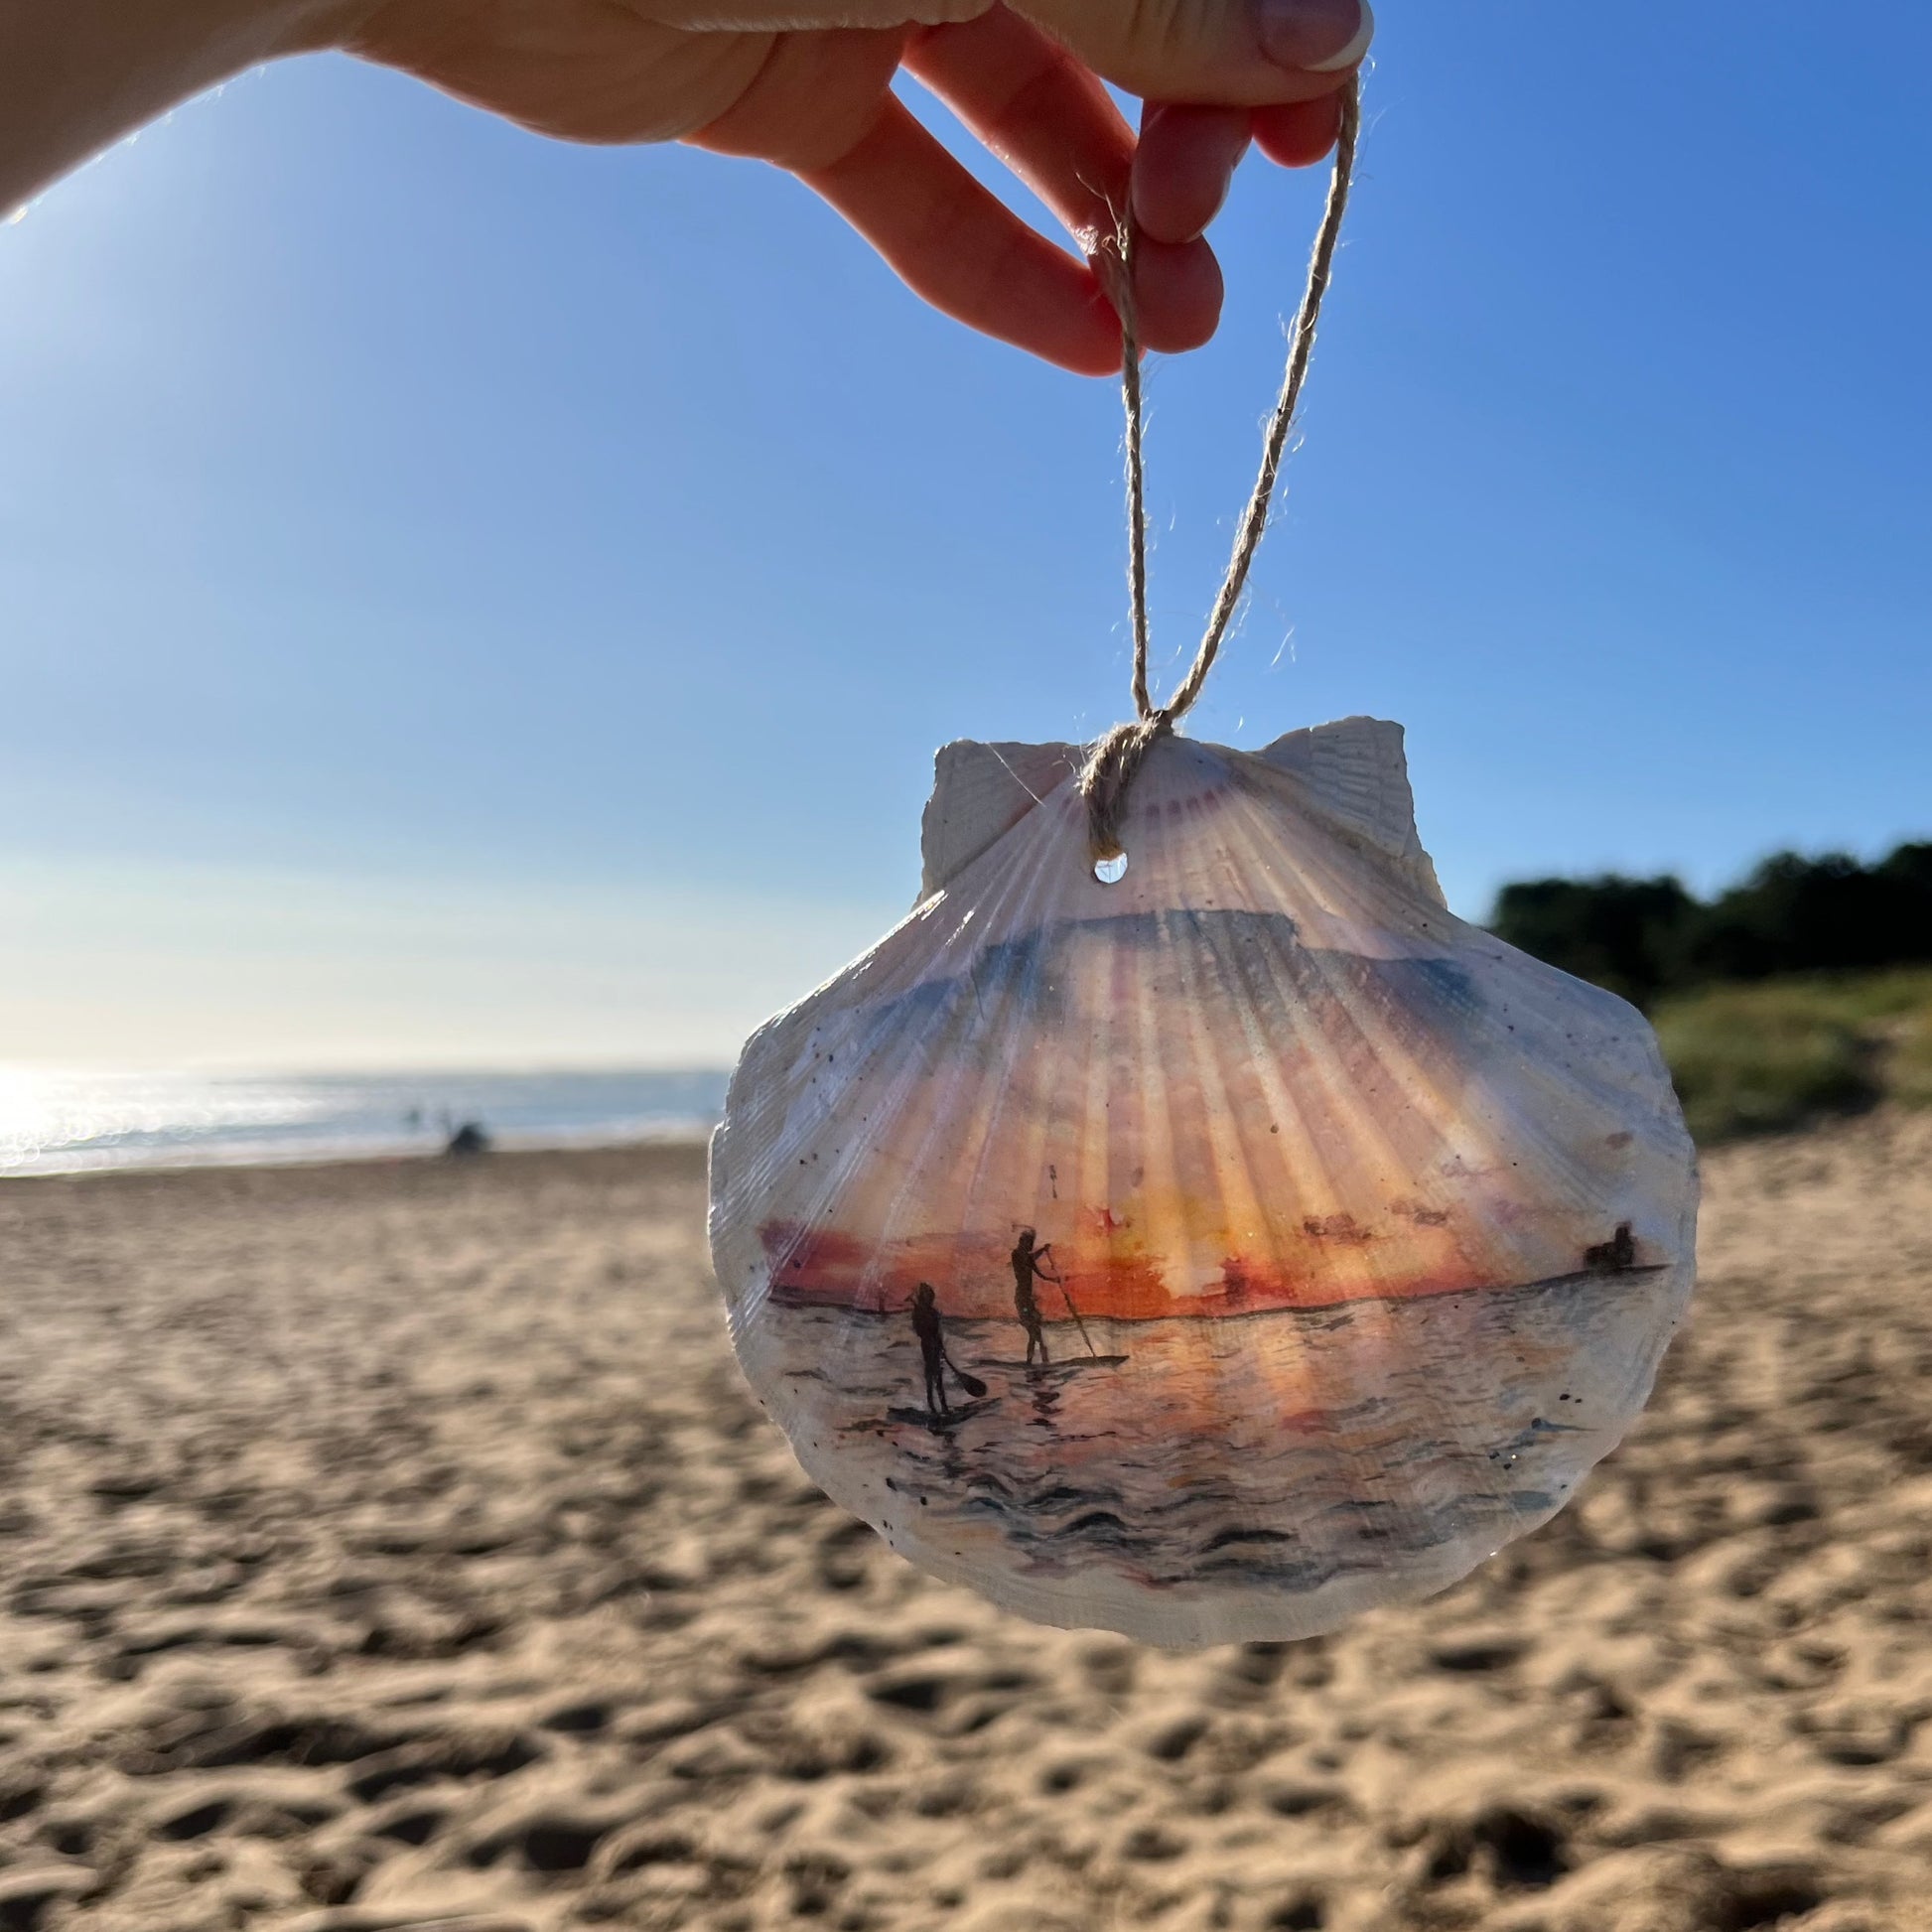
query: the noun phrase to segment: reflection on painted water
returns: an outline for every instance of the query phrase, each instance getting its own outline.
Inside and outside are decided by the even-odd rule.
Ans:
[[[1527,1288],[1228,1318],[1133,1322],[1088,1318],[1090,1351],[1068,1325],[1049,1329],[1054,1365],[1029,1371],[1017,1323],[948,1322],[950,1359],[987,1390],[973,1401],[951,1382],[952,1417],[927,1416],[918,1343],[906,1318],[774,1305],[741,1338],[766,1386],[798,1395],[788,1415],[810,1472],[910,1556],[957,1577],[989,1562],[1020,1576],[1031,1611],[1072,1622],[1120,1585],[1161,1587],[1198,1601],[1220,1589],[1265,1587],[1304,1598],[1372,1575],[1433,1587],[1554,1512],[1613,1442],[1653,1378],[1680,1288],[1669,1269],[1575,1276]]]

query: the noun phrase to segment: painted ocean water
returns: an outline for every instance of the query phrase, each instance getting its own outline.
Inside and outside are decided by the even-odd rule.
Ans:
[[[949,1321],[949,1356],[987,1389],[979,1401],[949,1376],[950,1420],[927,1409],[918,1345],[907,1318],[767,1303],[740,1340],[788,1393],[774,1400],[813,1476],[907,1555],[1047,1622],[1085,1623],[1130,1588],[1173,1592],[1185,1628],[1212,1627],[1215,1601],[1260,1588],[1281,1591],[1284,1637],[1330,1625],[1337,1611],[1448,1584],[1514,1536],[1552,1516],[1615,1441],[1654,1377],[1682,1285],[1663,1267],[1614,1276],[1581,1275],[1530,1287],[1215,1319],[1098,1320],[1049,1326],[1052,1368],[1028,1370],[1018,1323]]]
[[[341,1073],[73,1071],[0,1065],[0,1175],[229,1163],[266,1164],[439,1152],[456,1126],[473,1121],[504,1148],[590,1146],[708,1131],[721,1112],[728,1075],[724,1070],[468,1071]]]

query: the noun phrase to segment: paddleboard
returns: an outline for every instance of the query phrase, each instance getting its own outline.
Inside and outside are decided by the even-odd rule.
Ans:
[[[976,1367],[1014,1373],[1023,1373],[1035,1377],[1068,1375],[1096,1369],[1117,1369],[1130,1359],[1125,1355],[1070,1357],[1061,1361],[1043,1364],[1012,1360],[991,1360],[978,1363]]]
[[[893,1407],[888,1410],[888,1417],[891,1422],[923,1427],[936,1433],[956,1427],[998,1408],[1001,1398],[994,1397],[961,1404],[946,1414],[935,1414],[922,1408]]]

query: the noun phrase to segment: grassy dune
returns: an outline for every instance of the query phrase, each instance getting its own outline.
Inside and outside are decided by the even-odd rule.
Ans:
[[[1702,1143],[1790,1128],[1826,1114],[1853,1112],[1885,1099],[1932,1107],[1932,969],[1912,968],[1872,974],[1794,977],[1747,985],[1724,985],[1666,998],[1653,1016],[1693,1132]]]

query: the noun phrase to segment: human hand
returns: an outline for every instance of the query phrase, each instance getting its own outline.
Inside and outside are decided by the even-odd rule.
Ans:
[[[1282,165],[1311,165],[1334,144],[1339,90],[1364,55],[1374,26],[1365,0],[1200,0],[1156,6],[1115,0],[354,0],[350,12],[304,36],[411,72],[540,132],[592,143],[672,140],[766,160],[793,173],[837,207],[920,296],[953,317],[1077,372],[1107,374],[1120,366],[1119,323],[1092,267],[1130,206],[1139,229],[1135,288],[1142,343],[1161,351],[1197,347],[1218,324],[1222,279],[1204,235],[1251,141]],[[921,126],[891,88],[901,65],[936,95],[1060,217],[1089,259],[1075,260],[1013,214]],[[1147,99],[1139,143],[1105,91],[1108,79]]]

